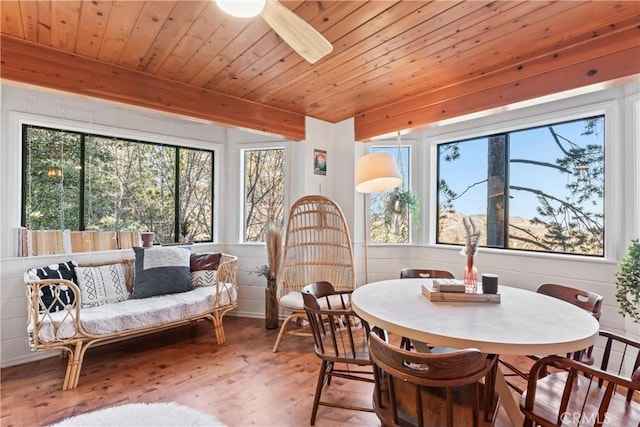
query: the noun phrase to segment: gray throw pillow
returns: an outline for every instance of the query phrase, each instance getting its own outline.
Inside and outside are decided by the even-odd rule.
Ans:
[[[134,285],[130,298],[137,299],[166,294],[185,292],[193,289],[190,276],[190,247],[157,247],[134,247],[135,257],[135,268]]]

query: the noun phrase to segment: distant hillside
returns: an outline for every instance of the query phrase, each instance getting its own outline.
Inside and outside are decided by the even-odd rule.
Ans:
[[[440,241],[458,244],[462,244],[466,235],[462,220],[465,215],[457,212],[448,212],[440,230]],[[509,221],[509,231],[510,235],[524,239],[530,240],[544,236],[546,230],[545,226],[537,224],[531,224],[529,220],[521,217],[512,217]],[[471,215],[470,217],[476,226],[482,230],[480,238],[480,246],[486,245],[486,215]],[[536,249],[534,245],[524,242],[519,239],[516,239],[511,242],[511,247],[517,248]]]

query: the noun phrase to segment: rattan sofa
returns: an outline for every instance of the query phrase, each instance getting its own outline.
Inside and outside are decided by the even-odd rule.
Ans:
[[[226,339],[221,318],[229,311],[237,307],[237,257],[223,253],[215,277],[215,285],[195,287],[187,292],[160,295],[142,299],[131,299],[95,307],[83,308],[80,303],[65,304],[63,309],[52,311],[52,304],[43,306],[43,288],[57,296],[55,303],[60,304],[60,289],[70,289],[74,296],[74,301],[81,301],[80,287],[71,281],[63,279],[46,279],[36,280],[25,272],[28,316],[28,340],[31,351],[60,350],[69,357],[62,390],[77,388],[84,356],[87,350],[92,346],[165,329],[191,322],[206,319],[212,320],[217,344],[224,344]],[[134,272],[134,259],[108,263],[90,265],[95,266],[123,264],[128,289],[132,288]]]

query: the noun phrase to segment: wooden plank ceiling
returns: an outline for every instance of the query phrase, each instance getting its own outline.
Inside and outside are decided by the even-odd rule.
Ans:
[[[323,34],[333,45],[333,52],[312,66],[301,58],[272,31],[261,18],[245,19],[228,17],[211,1],[1,1],[1,78],[102,98],[282,135],[295,140],[304,139],[304,115],[335,123],[355,116],[356,139],[361,140],[402,129],[416,128],[432,122],[577,87],[640,74],[640,1],[617,1],[283,1],[285,5]]]

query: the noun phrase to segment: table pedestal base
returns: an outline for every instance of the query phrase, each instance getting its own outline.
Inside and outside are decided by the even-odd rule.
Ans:
[[[498,368],[496,374],[495,389],[500,397],[500,402],[513,426],[522,426],[524,421],[524,416],[520,410],[518,402],[512,397],[511,390],[506,381],[501,370]]]

